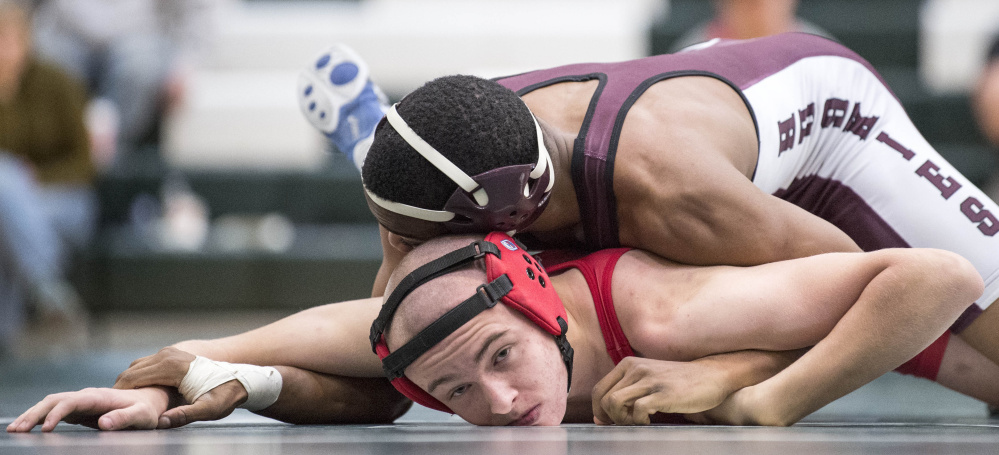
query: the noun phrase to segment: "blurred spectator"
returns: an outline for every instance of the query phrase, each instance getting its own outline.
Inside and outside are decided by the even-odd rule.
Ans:
[[[989,49],[982,72],[971,95],[973,113],[984,136],[992,146],[995,152],[999,155],[999,35],[996,35]],[[995,200],[999,194],[999,176],[994,169],[993,174],[983,188],[987,194]]]
[[[984,67],[974,91],[972,100],[975,116],[986,139],[995,147],[999,147],[999,35],[996,35],[989,49]]]
[[[86,92],[79,83],[56,67],[37,61],[31,53],[29,10],[24,0],[0,0],[0,350],[16,339],[31,314],[48,329],[48,336],[55,337],[85,328],[86,317],[78,295],[65,278],[65,267],[72,247],[83,247],[90,239],[95,222],[96,200],[91,184],[94,170],[89,153],[89,142],[83,119]]]
[[[218,0],[41,0],[35,19],[36,48],[42,56],[61,65],[68,71],[85,81],[92,97],[102,101],[91,112],[102,133],[114,135],[116,141],[98,137],[96,142],[102,149],[95,151],[100,162],[110,161],[109,155],[132,152],[146,144],[158,142],[158,126],[165,113],[182,101],[188,76],[192,67],[214,30],[214,6]]]
[[[767,36],[791,31],[805,32],[823,36],[832,37],[828,32],[796,16],[798,0],[714,0],[714,17],[706,22],[696,26],[676,40],[671,47],[671,51],[677,51],[690,45],[716,38],[733,39],[746,39]]]

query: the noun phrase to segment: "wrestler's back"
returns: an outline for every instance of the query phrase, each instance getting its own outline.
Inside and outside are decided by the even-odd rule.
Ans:
[[[751,265],[833,251],[857,251],[856,243],[834,226],[789,203],[770,196],[754,184],[761,139],[756,135],[766,130],[768,142],[777,123],[769,109],[764,119],[756,113],[757,105],[770,106],[769,97],[782,97],[808,84],[792,84],[746,99],[746,89],[799,61],[815,56],[838,56],[866,66],[852,51],[822,38],[800,33],[756,40],[724,42],[693,51],[616,63],[570,65],[498,79],[500,83],[521,95],[543,119],[574,137],[571,171],[576,202],[559,201],[576,209],[554,224],[562,231],[535,233],[541,241],[572,235],[593,249],[626,246],[642,248],[683,263]],[[544,213],[532,231],[541,230]]]
[[[752,177],[757,155],[756,132],[752,117],[740,96],[732,87],[715,78],[702,76],[687,76],[668,79],[654,84],[640,96],[626,114],[614,169],[635,168],[642,162],[669,164],[681,155],[689,159],[720,159],[737,169],[748,178]],[[563,131],[579,132],[599,81],[591,80],[583,82],[563,82],[538,89],[526,94],[522,98],[535,115]],[[690,143],[694,150],[673,145],[680,139]]]
[[[757,160],[756,132],[752,117],[740,96],[733,88],[717,79],[703,76],[685,76],[667,79],[654,84],[641,95],[625,116],[614,165],[614,186],[622,244],[657,250],[656,246],[643,238],[649,235],[643,229],[660,221],[659,213],[668,212],[678,222],[683,224],[690,192],[714,181],[695,169],[723,167],[742,175],[745,181],[750,182]],[[562,131],[579,134],[591,100],[598,85],[596,80],[581,82],[564,82],[537,89],[522,96],[523,100],[539,118]],[[571,231],[580,222],[578,209],[561,213],[569,213],[572,219],[557,220],[553,225],[570,226],[566,231]],[[660,212],[654,213],[639,209],[647,206],[654,199]],[[667,251],[656,251],[666,256]]]

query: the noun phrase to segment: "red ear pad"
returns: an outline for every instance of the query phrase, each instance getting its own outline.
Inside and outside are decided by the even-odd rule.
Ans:
[[[551,334],[557,336],[563,334],[557,319],[558,317],[567,318],[565,309],[546,272],[534,258],[517,242],[505,233],[493,232],[486,236],[485,240],[498,246],[502,256],[485,255],[487,276],[488,282],[506,274],[513,284],[513,289],[501,299],[503,303],[516,310]]]

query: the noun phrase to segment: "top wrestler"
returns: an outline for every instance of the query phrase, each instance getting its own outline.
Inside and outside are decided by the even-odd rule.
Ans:
[[[16,419],[7,431],[28,431],[39,423],[48,432],[61,419],[113,429],[179,426],[192,420],[223,417],[239,402],[261,414],[294,422],[328,422],[345,416],[323,393],[323,373],[374,377],[385,371],[399,390],[424,405],[457,413],[473,424],[556,424],[562,422],[648,423],[650,413],[681,409],[663,386],[678,361],[744,356],[743,349],[787,350],[815,346],[799,359],[800,352],[777,356],[732,387],[690,383],[690,388],[713,389],[716,400],[708,413],[690,417],[699,421],[787,425],[905,361],[927,346],[982,292],[982,282],[969,262],[950,252],[925,249],[893,249],[863,254],[828,254],[752,267],[686,267],[634,249],[606,250],[549,267],[551,276],[508,235],[493,232],[484,238],[447,237],[424,243],[403,261],[390,282],[391,295],[382,306],[378,298],[314,308],[253,332],[213,342],[185,342],[179,347],[215,359],[239,359],[265,365],[277,357],[285,364],[257,377],[276,376],[284,379],[257,387],[245,378],[266,369],[257,366],[217,364],[173,348],[136,363],[130,371],[148,375],[150,363],[174,363],[159,370],[158,383],[180,388],[188,402],[199,402],[204,392],[224,405],[212,414],[199,414],[194,404],[168,410],[167,391],[155,387],[132,390],[94,389],[51,395]],[[994,379],[999,367],[972,359],[945,362],[941,375]],[[983,389],[962,391],[997,402],[993,380]],[[136,374],[120,380],[135,384]],[[299,335],[288,341],[292,327]],[[371,347],[384,359],[381,366]]]
[[[626,246],[644,249],[682,263],[751,265],[827,252],[873,250],[889,247],[933,247],[955,252],[971,260],[985,282],[985,292],[951,329],[993,361],[999,361],[999,310],[988,310],[999,295],[998,206],[947,163],[920,135],[889,88],[866,61],[837,43],[807,34],[788,34],[752,40],[710,42],[682,52],[619,63],[571,65],[487,81],[472,77],[446,77],[431,82],[402,99],[385,122],[374,90],[360,61],[346,49],[334,48],[301,78],[301,100],[307,117],[360,165],[369,205],[382,225],[384,260],[372,293],[381,296],[388,276],[411,243],[446,232],[516,230],[545,247],[579,240],[588,248]],[[340,85],[344,74],[355,75],[354,83]],[[324,101],[347,98],[351,103]]]

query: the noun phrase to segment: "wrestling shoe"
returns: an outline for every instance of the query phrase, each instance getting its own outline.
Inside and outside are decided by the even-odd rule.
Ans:
[[[375,127],[388,109],[387,98],[370,79],[368,66],[353,50],[343,44],[337,44],[324,51],[314,62],[299,75],[297,96],[301,110],[310,123],[320,131],[360,169],[372,141]]]

